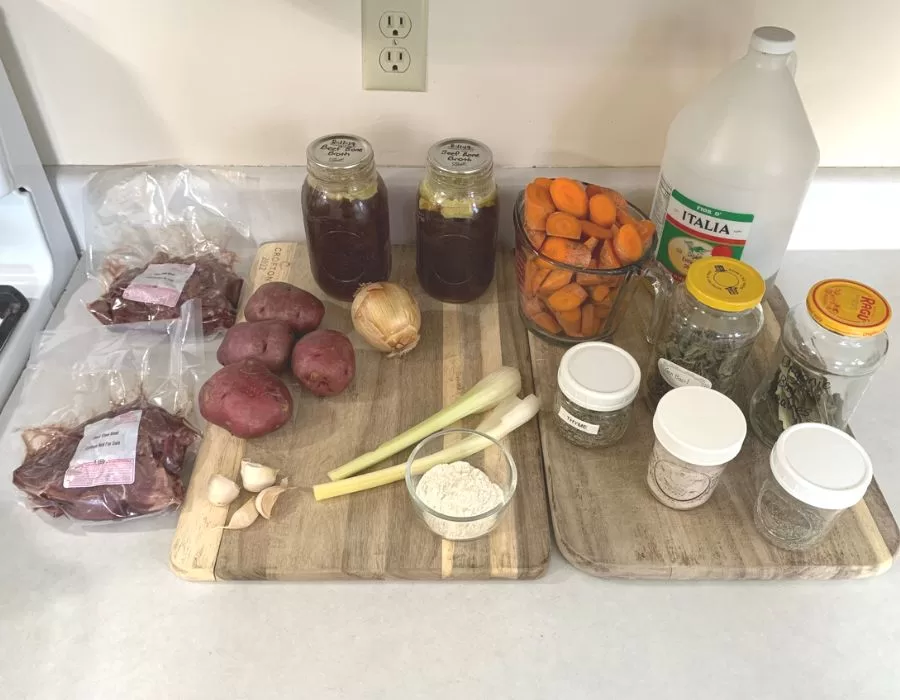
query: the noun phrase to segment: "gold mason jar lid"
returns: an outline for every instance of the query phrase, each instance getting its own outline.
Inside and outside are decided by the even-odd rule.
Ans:
[[[841,279],[828,279],[819,282],[810,289],[806,299],[807,308],[812,318],[821,326],[840,335],[860,337],[877,335],[885,330],[891,318],[892,313],[890,305],[881,294],[868,286],[851,280]]]
[[[714,256],[699,259],[693,262],[689,268],[685,281],[686,290],[701,303],[718,310],[724,311],[739,312],[751,309],[761,302],[765,292],[765,283],[760,274],[748,264],[731,258]]]

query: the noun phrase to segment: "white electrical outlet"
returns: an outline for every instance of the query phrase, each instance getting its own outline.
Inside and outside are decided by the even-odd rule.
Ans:
[[[427,29],[427,0],[362,0],[363,88],[370,90],[426,91]]]

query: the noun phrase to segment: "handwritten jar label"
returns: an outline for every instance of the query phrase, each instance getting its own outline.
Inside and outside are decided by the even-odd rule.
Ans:
[[[582,432],[592,435],[597,435],[599,431],[600,426],[596,424],[588,423],[577,418],[570,413],[562,406],[560,406],[558,413],[559,418],[569,425]]]
[[[165,264],[151,264],[132,281],[123,293],[123,298],[133,301],[170,307],[176,306],[186,283],[197,267],[193,264],[188,265],[172,263]]]
[[[100,420],[85,426],[83,436],[79,443],[64,475],[63,484],[64,488],[79,488],[108,485],[133,484],[135,477],[135,468],[138,432],[142,413],[140,409],[106,419]]]
[[[671,387],[676,388],[684,386],[700,386],[706,388],[711,388],[712,384],[709,380],[696,373],[686,369],[675,363],[665,358],[659,358],[658,363],[658,369],[661,376]]]

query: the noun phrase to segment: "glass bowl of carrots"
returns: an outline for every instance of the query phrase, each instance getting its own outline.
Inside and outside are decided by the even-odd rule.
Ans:
[[[520,195],[515,206],[516,256],[520,311],[529,330],[550,340],[568,343],[608,339],[615,331],[633,294],[636,279],[647,275],[655,285],[655,279],[668,273],[653,261],[656,244],[655,227],[645,214],[615,190],[566,178],[536,178]]]

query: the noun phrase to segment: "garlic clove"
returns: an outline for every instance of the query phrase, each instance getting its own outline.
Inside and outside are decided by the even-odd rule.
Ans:
[[[240,489],[236,483],[230,479],[220,474],[215,474],[209,480],[207,488],[207,497],[209,502],[214,505],[222,507],[227,506],[233,502],[239,495]]]
[[[290,488],[286,486],[287,480],[285,479],[279,484],[268,487],[259,493],[255,498],[255,507],[259,514],[267,520],[271,518],[273,508],[277,500],[281,494]]]
[[[274,484],[276,480],[277,473],[275,469],[247,460],[242,460],[241,465],[241,476],[243,488],[251,492],[257,493]]]
[[[254,523],[259,515],[252,497],[233,513],[228,523],[223,529],[230,530],[234,530],[245,529]]]

